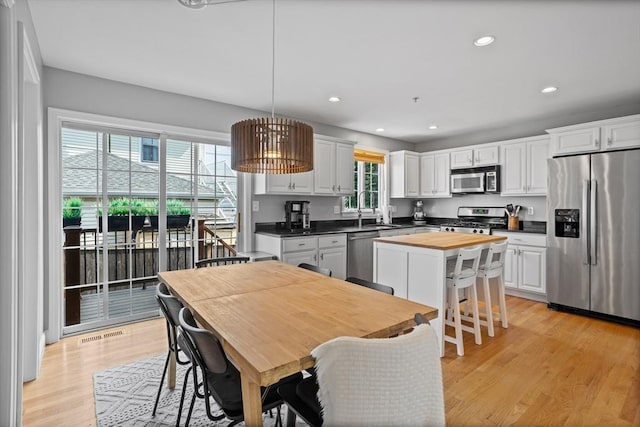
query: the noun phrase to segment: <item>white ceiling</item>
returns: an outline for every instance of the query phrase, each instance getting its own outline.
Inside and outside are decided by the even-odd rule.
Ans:
[[[592,106],[612,106],[640,101],[640,1],[528,1],[276,0],[275,85],[275,114],[371,133],[382,126],[383,136],[411,142],[420,142],[566,114]],[[272,4],[270,0],[253,0],[209,6],[199,10],[187,9],[174,0],[28,0],[45,65],[109,79],[270,112],[271,108],[271,30]],[[496,43],[484,48],[473,47],[473,39],[486,33],[496,36]],[[539,91],[550,84],[560,89],[545,96]],[[326,101],[332,94],[342,98],[342,102],[333,104]],[[433,123],[440,127],[434,131],[427,128]]]

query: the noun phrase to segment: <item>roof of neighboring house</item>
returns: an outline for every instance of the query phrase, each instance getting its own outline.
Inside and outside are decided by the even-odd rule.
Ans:
[[[108,191],[110,195],[129,195],[129,183],[131,178],[131,195],[157,197],[159,189],[159,175],[158,170],[107,152],[108,182]],[[98,179],[98,167],[102,167],[102,151],[91,150],[81,154],[64,157],[63,180],[63,194],[94,196],[102,191],[101,183]],[[192,193],[192,182],[188,180],[172,174],[167,174],[167,195],[174,197],[183,196],[187,199]],[[198,190],[200,198],[214,198],[215,189],[209,186],[199,185]]]

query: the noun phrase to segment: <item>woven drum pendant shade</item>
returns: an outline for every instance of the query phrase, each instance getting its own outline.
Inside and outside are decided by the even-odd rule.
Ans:
[[[278,174],[286,174],[306,172],[313,170],[314,156],[313,131],[312,127],[304,123],[285,118],[266,117],[254,119],[248,119],[235,123],[231,129],[231,165],[232,169],[240,172]]]

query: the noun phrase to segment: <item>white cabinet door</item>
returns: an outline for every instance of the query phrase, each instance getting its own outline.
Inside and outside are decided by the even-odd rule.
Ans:
[[[435,155],[422,155],[420,158],[420,195],[424,197],[432,197],[435,193]]]
[[[640,146],[640,120],[635,120],[630,122],[607,125],[603,127],[603,137],[606,145],[606,149],[619,149],[636,147]]]
[[[451,165],[451,169],[473,167],[473,149],[468,149],[466,150],[458,150],[450,152],[451,160]]]
[[[344,280],[346,277],[346,247],[340,247],[336,248],[319,249],[319,257],[318,266],[330,269],[332,272],[332,277]]]
[[[514,245],[508,245],[505,255],[504,275],[505,287],[516,288],[518,287],[517,279],[518,267],[518,259],[517,252],[518,248]]]
[[[495,146],[486,147],[478,148],[474,149],[474,166],[479,166],[494,165],[499,163],[499,149],[497,145]]]
[[[314,265],[317,265],[317,252],[314,248],[314,250],[305,251],[288,253],[284,253],[281,260],[285,263],[298,266],[301,263],[306,263]]]
[[[314,143],[314,192],[317,194],[334,194],[336,164],[334,159],[335,151],[335,145],[333,142],[316,139]]]
[[[450,158],[449,153],[443,153],[439,154],[436,154],[434,158],[434,167],[435,171],[434,176],[434,185],[435,195],[440,196],[450,196]]]
[[[536,195],[546,195],[547,191],[547,162],[549,154],[549,142],[547,138],[539,141],[531,142],[527,144],[527,179],[526,188],[527,194]]]
[[[551,140],[554,147],[554,155],[558,155],[580,153],[598,151],[600,148],[600,127],[591,127],[587,128],[569,131],[552,134]]]
[[[526,192],[526,143],[518,143],[516,144],[506,144],[502,146],[502,156],[504,163],[502,170],[502,195],[523,194]]]
[[[336,143],[335,146],[335,194],[350,195],[354,193],[354,149],[353,145],[349,144]]]
[[[546,272],[545,263],[546,249],[542,248],[525,246],[518,247],[519,266],[519,285],[520,289],[535,292],[542,293],[546,293]]]
[[[407,155],[405,160],[406,164],[406,177],[405,175],[406,195],[408,197],[418,197],[420,194],[419,186],[420,182],[419,173],[420,168],[418,155]]]
[[[287,193],[291,191],[291,175],[287,174],[266,174],[266,186],[267,193]]]
[[[291,187],[290,192],[294,193],[303,194],[311,194],[313,189],[313,172],[304,172],[290,175],[291,177]]]

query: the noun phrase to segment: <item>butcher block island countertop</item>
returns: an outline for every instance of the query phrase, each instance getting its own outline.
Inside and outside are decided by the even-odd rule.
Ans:
[[[506,240],[506,236],[499,236],[444,232],[433,232],[431,233],[423,233],[398,236],[382,237],[374,239],[374,241],[388,243],[426,248],[441,250],[447,250],[473,246],[480,244],[486,244]]]

